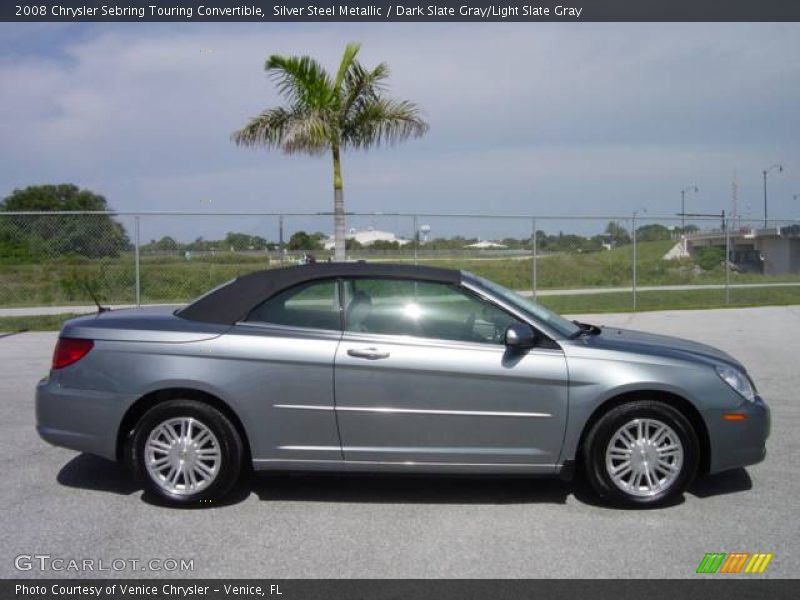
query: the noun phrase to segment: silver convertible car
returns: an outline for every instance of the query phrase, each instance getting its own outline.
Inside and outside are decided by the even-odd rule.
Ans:
[[[616,505],[645,506],[663,503],[679,495],[696,476],[761,462],[770,425],[769,411],[743,366],[721,350],[687,340],[568,321],[512,291],[467,272],[415,266],[338,262],[269,270],[244,275],[215,289],[181,309],[153,308],[101,312],[67,321],[61,330],[49,376],[37,384],[37,431],[47,442],[130,464],[148,490],[169,503],[186,505],[218,499],[230,492],[245,470],[404,472],[572,476],[577,466],[599,496]]]

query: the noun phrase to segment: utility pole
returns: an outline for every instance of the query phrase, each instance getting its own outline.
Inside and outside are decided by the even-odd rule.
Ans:
[[[735,227],[737,217],[739,217],[738,212],[738,185],[737,172],[735,168],[734,170],[732,184],[732,211],[730,217]]]
[[[695,185],[693,185],[681,190],[681,214],[682,218],[681,223],[681,233],[684,234],[685,224],[685,216],[684,218],[685,210],[685,195],[687,191],[694,191],[695,193],[699,193],[699,188]]]
[[[767,177],[769,172],[775,169],[777,169],[779,173],[782,173],[783,169],[782,165],[776,164],[768,168],[763,170],[763,184],[764,206],[764,228],[766,229],[768,226],[768,220],[767,187]]]

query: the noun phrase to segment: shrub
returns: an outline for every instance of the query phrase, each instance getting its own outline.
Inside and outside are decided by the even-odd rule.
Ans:
[[[720,266],[725,259],[725,252],[724,248],[716,246],[710,246],[706,247],[698,248],[695,252],[694,260],[696,264],[706,271],[712,270]]]

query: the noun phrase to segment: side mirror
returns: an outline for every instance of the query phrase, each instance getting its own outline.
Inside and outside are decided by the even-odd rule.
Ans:
[[[515,323],[508,326],[505,332],[505,345],[510,348],[521,349],[528,349],[536,346],[537,334],[530,325],[522,323]]]

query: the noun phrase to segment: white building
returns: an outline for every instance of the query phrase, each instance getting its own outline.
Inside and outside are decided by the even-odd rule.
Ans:
[[[395,242],[401,247],[412,242],[410,240],[398,237],[394,233],[377,230],[369,226],[366,230],[358,231],[354,229],[350,229],[346,235],[346,239],[352,239],[358,242],[363,246],[368,247],[378,241]],[[324,249],[329,250],[334,249],[334,239],[331,235],[323,243]]]
[[[504,249],[508,247],[506,245],[495,242],[488,241],[484,240],[471,244],[465,246],[465,248],[474,249]]]

